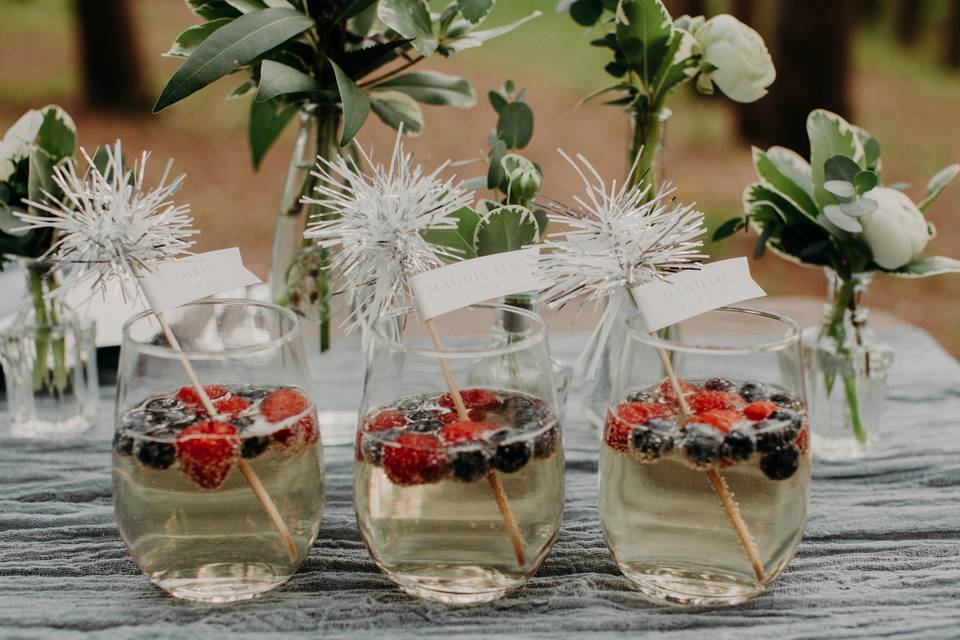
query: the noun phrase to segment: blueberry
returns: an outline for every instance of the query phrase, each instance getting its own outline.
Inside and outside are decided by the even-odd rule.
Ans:
[[[724,439],[720,451],[724,459],[731,461],[740,461],[745,460],[750,457],[754,450],[754,445],[753,440],[750,435],[740,430],[735,430],[728,433]]]
[[[765,385],[759,382],[746,382],[739,388],[739,393],[742,398],[748,402],[753,402],[766,399],[770,395],[769,391]]]
[[[660,419],[652,419],[643,425],[635,427],[631,430],[630,445],[633,450],[640,453],[644,458],[652,460],[660,457],[671,451],[674,445],[674,439],[670,432],[676,427],[672,421]]]
[[[136,410],[125,414],[122,419],[122,428],[135,432],[143,433],[155,426],[160,422],[155,415],[141,410]]]
[[[704,388],[708,390],[719,391],[730,393],[736,392],[737,388],[736,384],[728,380],[720,378],[714,378],[709,380],[704,384]]]
[[[453,477],[464,482],[472,482],[486,475],[490,467],[491,454],[487,448],[474,445],[453,449],[450,466]]]
[[[630,393],[627,397],[627,402],[646,403],[653,402],[654,400],[653,396],[649,393],[642,391],[637,391]]]
[[[547,428],[540,428],[540,432],[535,435],[533,439],[533,453],[534,457],[540,459],[549,457],[555,450],[560,437],[559,429],[555,424]]]
[[[119,454],[123,456],[128,456],[132,454],[134,444],[134,440],[133,438],[118,431],[113,435],[113,449]]]
[[[782,407],[790,409],[795,409],[799,408],[799,402],[793,394],[786,392],[777,392],[769,395],[769,400]]]
[[[528,463],[531,454],[529,442],[522,440],[501,444],[497,447],[493,456],[492,463],[495,468],[505,473],[512,473],[517,471]]]
[[[708,466],[718,461],[720,457],[720,450],[722,439],[716,430],[710,425],[699,423],[687,424],[679,446],[690,462],[699,467]]]
[[[756,447],[759,452],[767,453],[787,445],[796,438],[802,425],[802,419],[797,413],[780,410],[771,415],[768,419],[755,425],[756,435]]]
[[[182,408],[182,403],[174,397],[162,397],[160,398],[156,398],[147,402],[144,408],[150,412],[164,414],[173,411],[178,410]]]
[[[788,409],[781,409],[776,411],[768,417],[768,420],[773,420],[786,423],[794,433],[792,437],[790,437],[791,440],[796,437],[803,425],[803,418],[801,414],[795,411]]]
[[[414,422],[408,423],[407,428],[411,431],[418,433],[425,433],[432,434],[439,430],[443,425],[442,421],[432,416],[431,418]]]
[[[175,460],[176,456],[176,449],[173,444],[164,442],[150,441],[142,441],[136,449],[136,457],[143,465],[154,469],[161,470],[169,468]]]
[[[797,470],[799,466],[799,450],[793,445],[778,448],[764,455],[760,461],[760,465],[763,472],[767,477],[773,480],[783,480],[792,476]]]
[[[271,393],[271,389],[262,387],[252,386],[245,386],[236,388],[231,391],[232,394],[240,397],[252,403],[262,399]]]
[[[523,410],[536,409],[535,403],[529,398],[518,395],[513,395],[506,398],[503,403],[504,412],[508,414],[515,414]]]
[[[252,459],[257,457],[263,453],[268,447],[270,443],[270,438],[263,436],[253,436],[242,439],[241,450],[241,457],[247,459]]]

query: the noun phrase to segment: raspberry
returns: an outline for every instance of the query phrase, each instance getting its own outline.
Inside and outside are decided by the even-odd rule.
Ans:
[[[795,440],[795,444],[798,448],[801,453],[806,452],[808,446],[809,432],[809,428],[805,426],[799,434]]]
[[[447,473],[447,457],[438,438],[433,436],[415,433],[407,433],[398,437],[393,444],[385,446],[382,457],[383,469],[393,484],[405,486],[431,483],[439,480]]]
[[[372,420],[367,423],[366,430],[372,432],[383,431],[391,428],[404,426],[408,423],[406,418],[401,412],[389,410],[383,411],[375,415]]]
[[[479,409],[468,409],[468,420],[474,422],[481,422],[486,420],[487,413]],[[455,411],[451,411],[439,415],[438,418],[443,424],[448,424],[459,420],[459,414]]]
[[[693,416],[688,422],[695,423],[707,424],[724,433],[729,432],[740,419],[740,415],[735,411],[724,409],[713,409],[701,412]]]
[[[608,411],[605,428],[604,439],[607,445],[613,449],[620,452],[627,452],[629,447],[629,442],[632,426],[617,419],[612,412]]]
[[[485,434],[499,429],[499,425],[493,422],[483,421],[456,421],[445,425],[441,428],[440,435],[443,441],[447,444],[455,444],[465,442],[472,442],[482,439]]]
[[[779,409],[779,406],[774,402],[766,400],[751,402],[743,410],[743,415],[750,420],[757,421],[765,420],[768,416]]]
[[[225,414],[235,418],[237,416],[249,407],[249,403],[244,399],[238,396],[231,396],[224,399],[219,400],[214,403],[214,406],[218,413]]]
[[[308,403],[306,398],[297,390],[290,388],[283,388],[272,392],[263,400],[260,406],[260,412],[268,422],[276,423],[301,413],[306,410]]]
[[[208,421],[195,424],[179,433],[176,439],[176,449],[181,468],[190,478],[195,483],[204,489],[215,490],[223,484],[237,455],[240,439],[236,437],[237,429],[229,423]]]
[[[318,433],[315,418],[312,416],[306,416],[295,423],[284,427],[274,432],[271,436],[273,442],[286,449],[294,453],[299,453],[307,448],[318,440]]]
[[[632,426],[645,424],[651,419],[669,417],[673,415],[673,411],[669,406],[655,403],[646,403],[629,402],[617,404],[616,409],[616,416],[608,412],[605,434],[605,442],[616,451],[624,452],[628,451]]]
[[[486,409],[493,408],[499,405],[500,401],[494,393],[488,390],[482,389],[465,389],[460,392],[461,397],[465,406],[469,409]],[[451,408],[455,408],[455,403],[453,397],[448,393],[440,397],[438,401],[441,407]]]
[[[182,387],[176,392],[175,397],[186,405],[201,406],[202,402],[197,391],[194,387]],[[203,388],[208,397],[212,400],[219,398],[227,394],[228,390],[224,387],[219,385],[206,385]]]
[[[669,402],[676,402],[676,395],[670,379],[666,379],[660,384],[659,391],[661,398]],[[697,391],[697,386],[682,379],[678,380],[681,391],[687,396],[691,393]]]
[[[693,413],[700,413],[717,409],[740,411],[745,403],[738,395],[720,391],[700,390],[687,397],[687,401],[690,408]]]

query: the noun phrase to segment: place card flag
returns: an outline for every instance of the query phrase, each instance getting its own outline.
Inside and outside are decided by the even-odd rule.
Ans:
[[[744,256],[705,264],[698,270],[686,270],[634,288],[632,292],[638,308],[646,324],[647,330],[653,332],[717,308],[746,300],[766,296],[765,292],[750,276],[748,261]]]
[[[539,247],[494,254],[458,262],[432,270],[416,274],[411,279],[411,287],[424,319],[429,320],[449,312],[477,303],[513,294],[542,289],[544,283],[539,270]]]
[[[259,278],[244,266],[239,249],[231,248],[196,254],[154,265],[149,272],[139,272],[138,277],[145,296],[156,313],[164,313],[183,305],[228,290],[262,282]]]

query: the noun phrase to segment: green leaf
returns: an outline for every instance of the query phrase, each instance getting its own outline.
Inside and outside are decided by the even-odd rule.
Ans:
[[[808,191],[795,180],[804,180],[802,169],[798,172],[795,166],[784,166],[784,160],[792,161],[796,159],[781,155],[773,155],[773,149],[766,153],[753,146],[752,153],[754,166],[758,176],[773,188],[781,193],[812,219],[816,217],[819,209]],[[805,178],[809,179],[809,173]]]
[[[357,0],[368,4],[369,6],[350,19],[348,25],[349,30],[354,34],[361,37],[366,37],[370,32],[377,20],[377,0]]]
[[[252,81],[246,80],[237,87],[227,96],[226,100],[236,100],[244,97],[251,93],[256,91],[257,87]]]
[[[872,199],[864,197],[865,198],[859,198],[851,202],[839,205],[844,214],[856,218],[864,217],[876,211],[879,207],[879,203]]]
[[[21,238],[31,232],[22,229],[24,222],[13,214],[13,211],[6,203],[0,202],[0,235],[4,234]]]
[[[76,147],[76,127],[72,119],[66,111],[55,105],[50,105],[41,110],[44,116],[43,122],[37,133],[34,143],[48,154],[55,161],[72,156]]]
[[[960,260],[943,256],[927,256],[929,257],[917,258],[906,265],[894,271],[887,272],[892,275],[905,278],[919,278],[926,277],[948,273],[960,273]]]
[[[930,207],[940,194],[948,185],[960,172],[960,164],[952,164],[943,169],[931,178],[927,185],[927,194],[923,201],[918,205],[919,209],[924,212]]]
[[[331,21],[331,25],[339,25],[346,21],[359,15],[374,5],[378,0],[348,0],[343,3],[338,12]]]
[[[503,107],[507,105],[507,100],[498,92],[492,90],[488,92],[488,98],[491,105],[498,114],[502,111]]]
[[[854,197],[857,192],[853,184],[843,180],[827,180],[824,184],[824,189],[836,198],[840,200],[848,200]]]
[[[549,215],[547,211],[541,208],[533,209],[533,215],[537,223],[539,237],[541,238],[545,237],[549,220]]]
[[[476,96],[468,81],[463,78],[449,75],[434,71],[418,71],[399,75],[379,83],[376,89],[389,89],[401,92],[422,103],[434,105],[447,105],[459,108],[470,108],[476,104]]]
[[[463,17],[473,24],[477,24],[483,21],[487,17],[494,6],[494,0],[456,0],[458,6]]]
[[[33,147],[29,157],[28,191],[27,195],[30,200],[36,202],[44,202],[47,198],[46,194],[50,194],[55,197],[59,197],[59,191],[53,181],[52,176],[52,171],[56,161],[43,148]],[[27,211],[32,215],[45,215],[41,211],[30,205]]]
[[[828,158],[824,166],[824,176],[825,182],[838,181],[852,183],[854,179],[862,170],[858,164],[846,156],[839,155]]]
[[[261,0],[225,0],[228,4],[244,14],[267,8],[267,5]]]
[[[270,60],[264,60],[261,65],[260,81],[256,97],[256,101],[263,102],[270,100],[279,95],[291,93],[303,93],[319,89],[320,85],[315,79],[299,70],[281,63]]]
[[[661,0],[621,0],[617,13],[616,26],[617,39],[621,50],[631,68],[638,73],[644,85],[651,89],[653,80],[661,66],[665,61],[674,31],[673,23],[669,14]],[[667,60],[668,65],[673,60]]]
[[[423,129],[424,120],[422,112],[416,101],[406,94],[398,91],[378,91],[369,94],[371,108],[382,121],[393,129],[398,130],[403,126],[403,133],[413,136],[419,135]]]
[[[277,99],[266,102],[251,101],[251,109],[248,127],[248,135],[251,149],[253,166],[258,169],[266,153],[278,137],[298,109],[295,105],[285,106]]]
[[[339,63],[341,67],[350,77],[359,79],[378,68],[397,58],[396,49],[409,44],[411,40],[401,38],[346,52],[339,57]]]
[[[736,217],[728,220],[721,224],[714,232],[711,240],[715,242],[723,240],[731,236],[744,227],[746,223],[742,217]]]
[[[796,152],[780,146],[773,146],[766,151],[767,158],[783,176],[793,182],[807,194],[810,206],[816,208],[813,198],[813,185],[811,175],[811,168],[808,162]]]
[[[773,232],[773,227],[765,227],[762,231],[755,245],[753,255],[754,259],[761,259],[764,255],[766,250],[767,244],[770,239]]]
[[[436,50],[439,42],[433,33],[429,7],[426,0],[381,0],[378,9],[378,16],[382,22],[405,38],[414,39],[413,44],[416,49],[424,55],[432,55]]]
[[[676,60],[677,55],[686,40],[687,50],[692,50],[696,43],[692,36],[685,31],[675,29],[670,39],[664,59],[654,77],[651,84],[652,90],[658,95],[663,95],[677,85],[693,78],[699,63],[699,57],[688,56],[680,60]]]
[[[543,12],[535,11],[529,15],[503,26],[487,30],[467,31],[458,35],[450,40],[445,40],[442,44],[443,48],[451,53],[481,46],[488,41],[506,34],[510,32],[529,21],[541,16]]]
[[[490,162],[487,179],[487,189],[497,189],[505,178],[506,174],[501,164],[501,160],[507,153],[508,149],[506,143],[502,140],[498,140],[493,146],[490,153]]]
[[[244,65],[289,39],[310,28],[314,22],[294,9],[270,8],[243,15],[217,30],[204,40],[170,79],[164,88],[153,110],[156,113],[188,96],[218,79]]]
[[[875,188],[879,183],[879,179],[876,173],[870,170],[865,170],[858,173],[853,180],[853,184],[858,194],[863,194]]]
[[[221,19],[212,20],[190,27],[178,35],[174,43],[168,51],[161,55],[168,57],[188,58],[194,52],[198,46],[217,30],[233,21],[235,18],[219,18]]]
[[[464,260],[477,257],[474,245],[474,238],[477,226],[481,218],[480,214],[468,207],[464,207],[450,215],[457,219],[457,227],[453,229],[429,229],[424,234],[424,238],[433,245],[447,249],[459,259]]]
[[[482,217],[475,231],[474,244],[478,256],[483,256],[517,250],[536,243],[538,239],[538,225],[531,212],[525,207],[514,205],[510,205],[497,208]]]
[[[866,140],[862,142],[864,148],[865,160],[865,164],[868,169],[875,170],[879,170],[880,166],[880,159],[881,149],[878,141],[870,135]]]
[[[527,104],[519,102],[513,102],[506,105],[501,111],[497,126],[497,137],[505,143],[508,149],[521,149],[527,146],[532,138],[534,123],[534,114]]]
[[[821,207],[836,201],[823,187],[825,180],[825,165],[828,159],[838,156],[846,157],[862,168],[863,156],[863,148],[853,128],[841,117],[828,111],[818,109],[810,113],[807,120],[807,131],[811,148],[811,175],[814,188],[814,200]]]
[[[752,209],[759,205],[766,205],[772,208],[783,222],[793,225],[800,225],[815,224],[815,218],[806,213],[794,202],[783,194],[764,183],[759,182],[748,186],[745,192],[745,213],[752,214]]]
[[[601,0],[576,0],[569,6],[569,12],[572,19],[578,24],[589,27],[595,25],[602,15],[604,8]]]
[[[329,61],[334,71],[341,99],[343,114],[343,125],[339,144],[342,147],[347,145],[361,128],[369,114],[370,108],[369,99],[350,77],[344,73],[337,64],[330,60]]]
[[[578,101],[576,108],[578,108],[589,101],[607,93],[614,91],[625,91],[630,92],[633,86],[628,83],[618,81],[600,88],[586,95]]]
[[[233,19],[241,15],[240,11],[231,6],[224,0],[187,0],[187,5],[193,12],[206,20],[213,20],[225,18]]]

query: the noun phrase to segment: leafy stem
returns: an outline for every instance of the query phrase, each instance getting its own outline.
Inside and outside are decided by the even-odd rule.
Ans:
[[[427,57],[423,55],[419,55],[410,59],[403,64],[391,70],[380,75],[360,83],[357,86],[362,89],[370,88],[386,80],[395,76],[420,62]]]
[[[828,336],[834,340],[838,355],[845,359],[848,364],[855,365],[851,361],[851,354],[846,345],[846,337],[845,317],[848,310],[852,313],[855,308],[854,292],[857,284],[853,278],[842,279],[842,285],[835,295],[827,321],[826,332]],[[850,414],[851,424],[854,435],[858,443],[862,444],[866,443],[866,435],[860,413],[856,371],[855,366],[852,374],[846,371],[842,374],[845,394]],[[828,395],[832,389],[833,375],[825,377]]]

